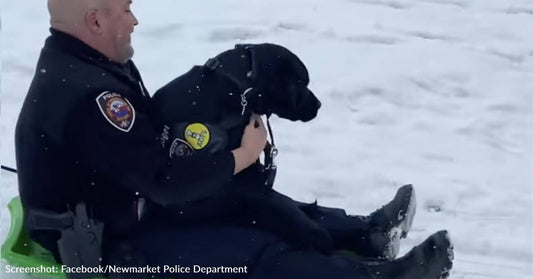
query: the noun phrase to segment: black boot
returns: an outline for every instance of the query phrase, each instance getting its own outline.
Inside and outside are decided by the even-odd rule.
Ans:
[[[422,243],[415,247],[408,253],[404,256],[395,260],[387,262],[369,262],[370,273],[377,279],[443,279],[447,278],[452,267],[452,262],[454,257],[452,244],[447,231],[439,231],[428,238]]]
[[[406,185],[399,188],[393,200],[379,209],[372,213],[368,216],[370,228],[369,238],[371,250],[377,253],[373,257],[378,259],[389,260],[395,259],[399,251],[399,244],[400,238],[406,237],[411,227],[416,209],[416,198],[414,189],[412,185]]]

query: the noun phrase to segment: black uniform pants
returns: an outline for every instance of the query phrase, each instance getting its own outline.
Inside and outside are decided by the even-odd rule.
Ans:
[[[138,266],[147,265],[158,268],[158,273],[145,273],[149,276],[138,278],[168,278],[183,279],[194,278],[217,279],[293,279],[297,278],[316,279],[333,278],[340,279],[373,278],[366,265],[339,254],[325,255],[313,250],[296,250],[269,234],[254,229],[223,226],[210,227],[160,230],[149,232],[139,235],[132,239],[133,247],[147,257],[146,261]],[[130,275],[123,277],[110,275],[109,279],[120,278],[136,278]],[[232,268],[233,270],[216,270],[221,267]]]
[[[177,225],[171,221],[163,222],[161,219],[157,222],[150,221],[140,230],[134,233],[129,242],[133,251],[145,257],[145,261],[136,264],[159,267],[158,274],[146,274],[158,278],[207,278],[211,279],[240,278],[260,279],[267,278],[318,278],[372,278],[365,265],[350,258],[336,253],[327,255],[312,249],[300,249],[282,240],[277,236],[258,228],[229,225],[223,223],[204,225],[197,224]],[[277,192],[275,198],[290,202],[320,226],[328,231],[336,249],[361,251],[369,245],[364,240],[369,230],[366,218],[346,215],[344,210],[293,201]],[[221,266],[239,269],[246,268],[246,273],[225,272],[221,269],[212,269]],[[109,263],[127,265],[118,256]],[[123,258],[125,252],[119,252]]]

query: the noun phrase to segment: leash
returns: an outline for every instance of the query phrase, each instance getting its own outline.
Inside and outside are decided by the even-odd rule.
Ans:
[[[278,154],[278,150],[275,145],[274,138],[271,126],[269,121],[270,115],[267,115],[266,119],[268,131],[270,138],[270,140],[265,147],[264,152],[264,163],[261,168],[262,172],[266,173],[266,178],[265,185],[268,188],[272,188],[274,183],[275,178],[277,173],[277,166],[274,161]]]
[[[2,165],[1,164],[1,169],[9,172],[16,173],[17,173],[17,170],[13,168]]]

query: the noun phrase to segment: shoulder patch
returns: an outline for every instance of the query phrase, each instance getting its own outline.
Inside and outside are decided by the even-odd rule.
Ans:
[[[192,123],[185,128],[184,135],[185,140],[195,149],[198,150],[202,149],[209,144],[210,136],[210,132],[208,128],[204,124],[200,123]]]
[[[190,145],[190,144],[183,140],[179,138],[176,138],[172,143],[169,149],[169,157],[172,158],[175,156],[179,156],[179,157],[192,155],[194,153],[193,149]]]
[[[109,91],[105,91],[99,95],[96,99],[96,101],[100,110],[108,122],[116,128],[124,132],[129,132],[133,126],[135,119],[135,111],[133,107],[129,101],[118,93],[113,92]]]

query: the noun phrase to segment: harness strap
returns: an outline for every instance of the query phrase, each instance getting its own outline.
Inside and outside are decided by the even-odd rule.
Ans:
[[[245,115],[248,110],[248,103],[251,98],[257,98],[258,102],[258,106],[262,106],[261,101],[262,95],[258,92],[257,83],[258,67],[255,53],[253,45],[245,45],[237,44],[235,47],[236,50],[248,54],[250,60],[248,69],[246,73],[242,73],[242,77],[236,76],[234,72],[226,70],[223,66],[222,63],[218,57],[209,58],[204,65],[205,68],[224,77],[236,85],[240,92],[242,110],[241,115]]]

